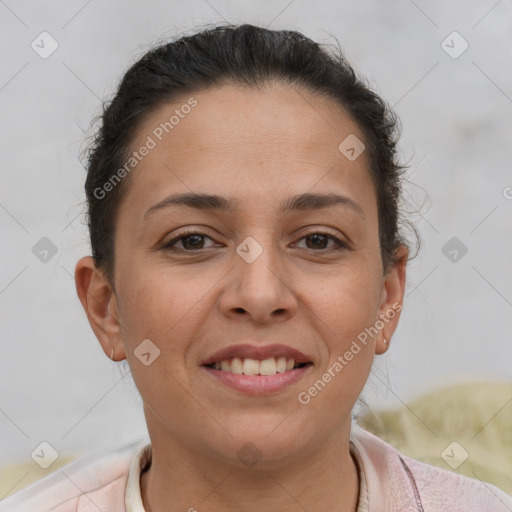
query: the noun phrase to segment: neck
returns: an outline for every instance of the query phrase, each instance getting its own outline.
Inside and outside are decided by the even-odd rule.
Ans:
[[[240,469],[239,465],[224,463],[189,449],[177,442],[160,443],[152,439],[152,465],[141,477],[141,495],[146,512],[203,511],[215,512],[228,511],[260,512],[266,509],[278,512],[307,511],[312,512],[329,510],[335,512],[356,512],[359,495],[359,482],[357,468],[349,452],[349,430],[343,434],[338,430],[328,444],[312,449],[310,453],[303,453],[285,464],[266,464],[262,461],[251,468]]]

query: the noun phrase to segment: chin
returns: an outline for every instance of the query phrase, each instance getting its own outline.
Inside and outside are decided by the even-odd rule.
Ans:
[[[307,445],[313,442],[314,434],[310,426],[297,423],[293,413],[286,412],[278,414],[267,414],[262,418],[255,418],[256,414],[249,414],[235,426],[228,430],[233,437],[226,441],[222,455],[227,456],[231,460],[235,454],[237,464],[241,462],[249,467],[268,468],[278,465],[303,454]],[[245,459],[251,461],[246,464]]]

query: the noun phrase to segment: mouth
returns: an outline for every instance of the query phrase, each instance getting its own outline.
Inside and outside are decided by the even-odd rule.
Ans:
[[[242,393],[255,394],[267,394],[276,393],[297,382],[314,366],[313,360],[298,350],[288,346],[276,344],[265,346],[259,346],[243,344],[224,348],[203,361],[201,366],[216,382]]]
[[[281,373],[289,372],[303,367],[312,365],[312,362],[298,362],[291,358],[282,357],[272,357],[262,360],[247,358],[236,357],[219,361],[205,365],[209,368],[238,375],[265,376],[272,376]]]

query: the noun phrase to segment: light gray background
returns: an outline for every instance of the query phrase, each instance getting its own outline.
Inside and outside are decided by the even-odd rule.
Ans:
[[[316,0],[252,1],[200,0],[153,2],[80,0],[64,2],[0,0],[2,63],[0,71],[1,159],[0,220],[3,240],[0,285],[2,344],[0,362],[1,395],[0,399],[1,461],[26,460],[41,441],[48,441],[60,452],[87,452],[95,448],[116,446],[147,434],[140,401],[127,367],[106,358],[90,328],[75,293],[73,270],[78,257],[90,253],[83,215],[85,172],[77,158],[93,116],[100,112],[100,100],[113,91],[126,68],[157,40],[223,20],[235,23],[247,22],[279,29],[296,29],[321,42],[331,43],[336,36],[350,61],[396,109],[403,123],[402,153],[409,166],[408,208],[422,208],[413,215],[424,243],[418,257],[411,262],[403,317],[388,354],[380,358],[364,396],[375,407],[395,405],[444,384],[467,380],[512,380],[512,295],[511,248],[512,176],[510,171],[512,114],[512,6],[510,1],[346,1]],[[60,44],[48,59],[42,59],[31,47],[31,42],[45,30]],[[452,59],[440,45],[455,30],[470,44],[460,58]],[[455,264],[444,255],[441,248],[455,235],[469,248],[467,254]],[[59,248],[57,254],[44,264],[31,251],[40,238],[47,237]]]

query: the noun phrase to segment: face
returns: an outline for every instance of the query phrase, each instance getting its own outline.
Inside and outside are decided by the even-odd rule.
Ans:
[[[137,132],[134,149],[147,143],[149,135],[156,144],[133,170],[116,218],[114,293],[102,292],[105,314],[87,313],[107,355],[114,347],[117,360],[126,357],[143,401],[150,436],[178,443],[214,458],[236,461],[240,448],[250,441],[258,448],[264,464],[292,459],[320,450],[335,431],[349,433],[350,413],[367,379],[375,353],[383,353],[398,321],[404,283],[404,261],[384,272],[379,247],[377,203],[365,153],[351,162],[337,147],[349,134],[365,140],[354,121],[333,102],[285,85],[271,85],[260,91],[228,85],[191,95],[197,101],[159,140],[156,129],[190,98],[163,106],[151,114]],[[109,285],[96,273],[87,282],[92,294]],[[238,371],[275,374],[271,375],[240,375]],[[294,360],[285,372],[282,358]],[[179,203],[180,194],[190,195]]]

